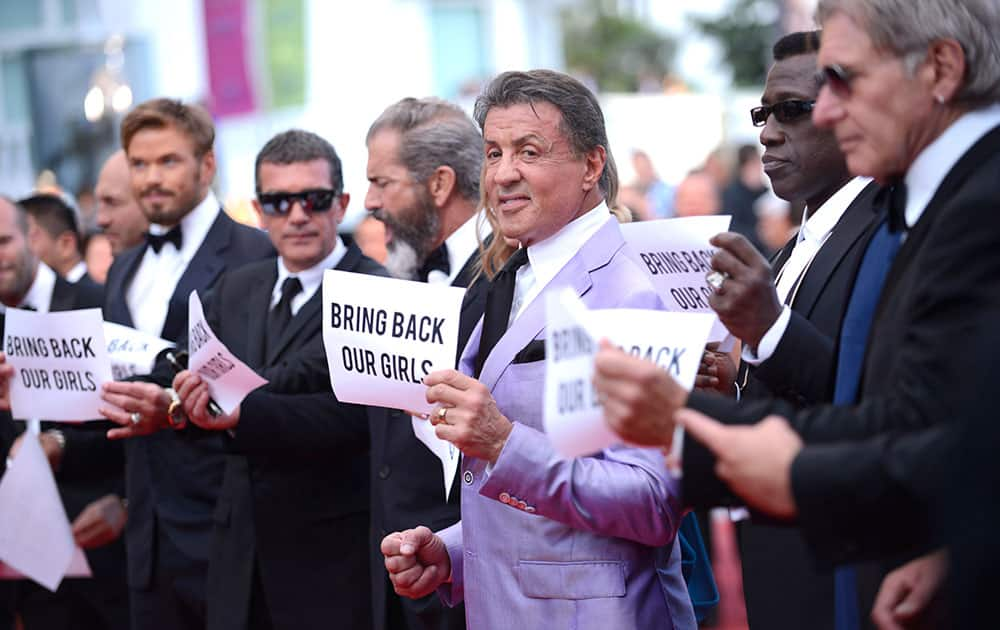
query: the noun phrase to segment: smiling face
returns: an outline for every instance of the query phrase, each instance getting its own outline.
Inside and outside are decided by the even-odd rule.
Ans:
[[[780,123],[772,112],[760,134],[760,142],[765,148],[762,158],[764,169],[770,179],[775,193],[783,199],[793,202],[806,202],[811,209],[819,206],[849,179],[845,162],[832,131],[815,127],[808,113],[798,119]],[[767,106],[787,100],[811,101],[816,99],[818,87],[815,77],[817,57],[814,53],[791,56],[775,62],[768,74],[761,104]]]
[[[601,197],[597,184],[605,162],[604,149],[596,148],[582,156],[575,154],[569,140],[560,128],[563,118],[558,108],[546,102],[490,108],[484,123],[485,164],[484,181],[487,199],[497,218],[501,232],[505,238],[517,240],[525,247],[549,238],[569,223],[597,205]]]
[[[844,69],[850,78],[845,91],[834,92],[829,85],[822,87],[812,117],[816,125],[833,130],[852,174],[873,176],[883,183],[905,173],[916,157],[941,131],[932,88],[935,71],[923,62],[913,74],[908,71],[902,58],[888,51],[876,48],[871,39],[860,25],[844,13],[836,13],[826,20],[819,55],[819,66],[837,65]]]
[[[169,125],[161,128],[148,127],[137,131],[132,137],[126,150],[129,163],[132,192],[149,221],[166,226],[175,225],[205,198],[215,172],[215,156],[210,150],[200,157],[196,154],[194,141],[185,133],[174,126]]]
[[[344,216],[350,195],[344,194],[333,198],[331,209],[325,211],[305,210],[300,201],[295,201],[286,215],[270,215],[263,212],[258,201],[254,199],[254,205],[268,234],[288,270],[293,273],[308,269],[318,264],[332,252],[336,245],[337,229]],[[302,162],[296,162],[288,164],[261,163],[258,176],[259,189],[262,194],[296,193],[308,190],[333,189],[329,164],[324,158]]]

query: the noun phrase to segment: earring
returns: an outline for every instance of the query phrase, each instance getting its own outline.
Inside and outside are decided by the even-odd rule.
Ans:
[[[944,96],[940,94],[936,94],[935,97],[936,102],[941,105],[944,105],[946,100]]]

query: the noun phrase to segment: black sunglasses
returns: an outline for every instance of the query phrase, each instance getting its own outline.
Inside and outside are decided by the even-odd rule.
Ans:
[[[771,105],[760,106],[751,109],[751,118],[754,126],[760,127],[765,125],[769,116],[773,113],[776,119],[782,123],[788,123],[793,122],[810,113],[813,109],[815,104],[815,100],[797,100],[793,99],[778,102]]]
[[[328,189],[313,189],[299,192],[283,192],[257,193],[258,200],[264,213],[270,215],[285,215],[290,213],[295,202],[299,202],[303,210],[310,212],[328,212],[332,207],[334,199],[337,195],[336,191]]]
[[[836,64],[831,64],[818,70],[816,78],[818,85],[821,87],[825,85],[830,87],[831,91],[837,96],[842,98],[849,95],[851,91],[851,83],[856,76],[855,72]]]

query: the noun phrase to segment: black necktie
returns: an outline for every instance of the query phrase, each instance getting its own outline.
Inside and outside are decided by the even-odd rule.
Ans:
[[[289,277],[284,280],[281,290],[281,296],[278,302],[270,311],[268,315],[266,338],[266,346],[268,357],[272,354],[285,329],[292,318],[291,303],[293,299],[303,289],[300,280],[296,277]]]
[[[475,363],[475,377],[479,377],[485,360],[496,344],[506,331],[508,326],[515,287],[516,273],[518,269],[528,262],[528,258],[526,248],[520,248],[507,262],[501,270],[493,279],[490,284],[487,295],[484,313],[484,321],[479,348]]]
[[[441,246],[432,251],[417,272],[418,279],[423,282],[427,282],[428,278],[430,272],[435,270],[443,272],[446,275],[450,274],[450,263],[446,245],[442,244]]]
[[[880,191],[875,201],[875,207],[885,206],[887,210],[887,220],[889,233],[896,234],[907,230],[905,215],[907,201],[907,189],[904,180],[897,180]]]
[[[164,234],[158,234],[146,233],[146,241],[157,255],[161,250],[165,243],[170,242],[174,244],[175,248],[179,251],[182,244],[182,235],[179,223]]]

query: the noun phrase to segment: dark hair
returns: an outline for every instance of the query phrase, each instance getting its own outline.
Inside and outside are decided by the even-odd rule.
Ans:
[[[775,61],[780,61],[790,57],[807,54],[814,54],[818,52],[820,46],[822,30],[809,31],[794,32],[784,36],[775,43],[772,49],[773,56]]]
[[[77,212],[69,203],[59,196],[52,194],[37,194],[21,200],[18,202],[25,212],[33,217],[36,223],[54,239],[68,231],[73,235],[78,251],[81,250],[81,240]]]
[[[214,124],[208,112],[198,105],[186,104],[177,99],[159,98],[143,102],[125,116],[121,124],[121,138],[122,148],[127,152],[130,143],[135,134],[144,129],[161,129],[173,126],[187,134],[194,143],[196,157],[200,158],[213,149],[215,135]]]
[[[561,130],[568,139],[577,155],[582,156],[599,146],[605,148],[606,162],[598,183],[609,206],[614,205],[618,189],[618,175],[609,145],[602,110],[594,94],[579,81],[568,75],[550,70],[539,69],[525,72],[513,71],[502,73],[490,82],[475,102],[474,117],[482,129],[490,108],[546,102],[558,108],[562,115]]]
[[[455,172],[457,190],[468,201],[477,201],[479,196],[480,172],[483,159],[482,136],[468,115],[458,106],[438,98],[418,98],[407,97],[388,107],[370,127],[366,137],[366,145],[379,132],[385,129],[391,129],[400,133],[399,160],[406,168],[415,181],[425,183],[439,166],[448,166]]]
[[[745,144],[738,147],[737,154],[737,162],[739,169],[751,162],[760,162],[760,155],[756,146],[751,144]]]
[[[260,194],[260,168],[263,163],[284,165],[317,160],[324,160],[329,164],[331,189],[339,196],[343,191],[343,178],[341,161],[333,146],[326,140],[314,133],[298,129],[292,129],[278,134],[271,138],[258,153],[255,163],[255,188]]]

